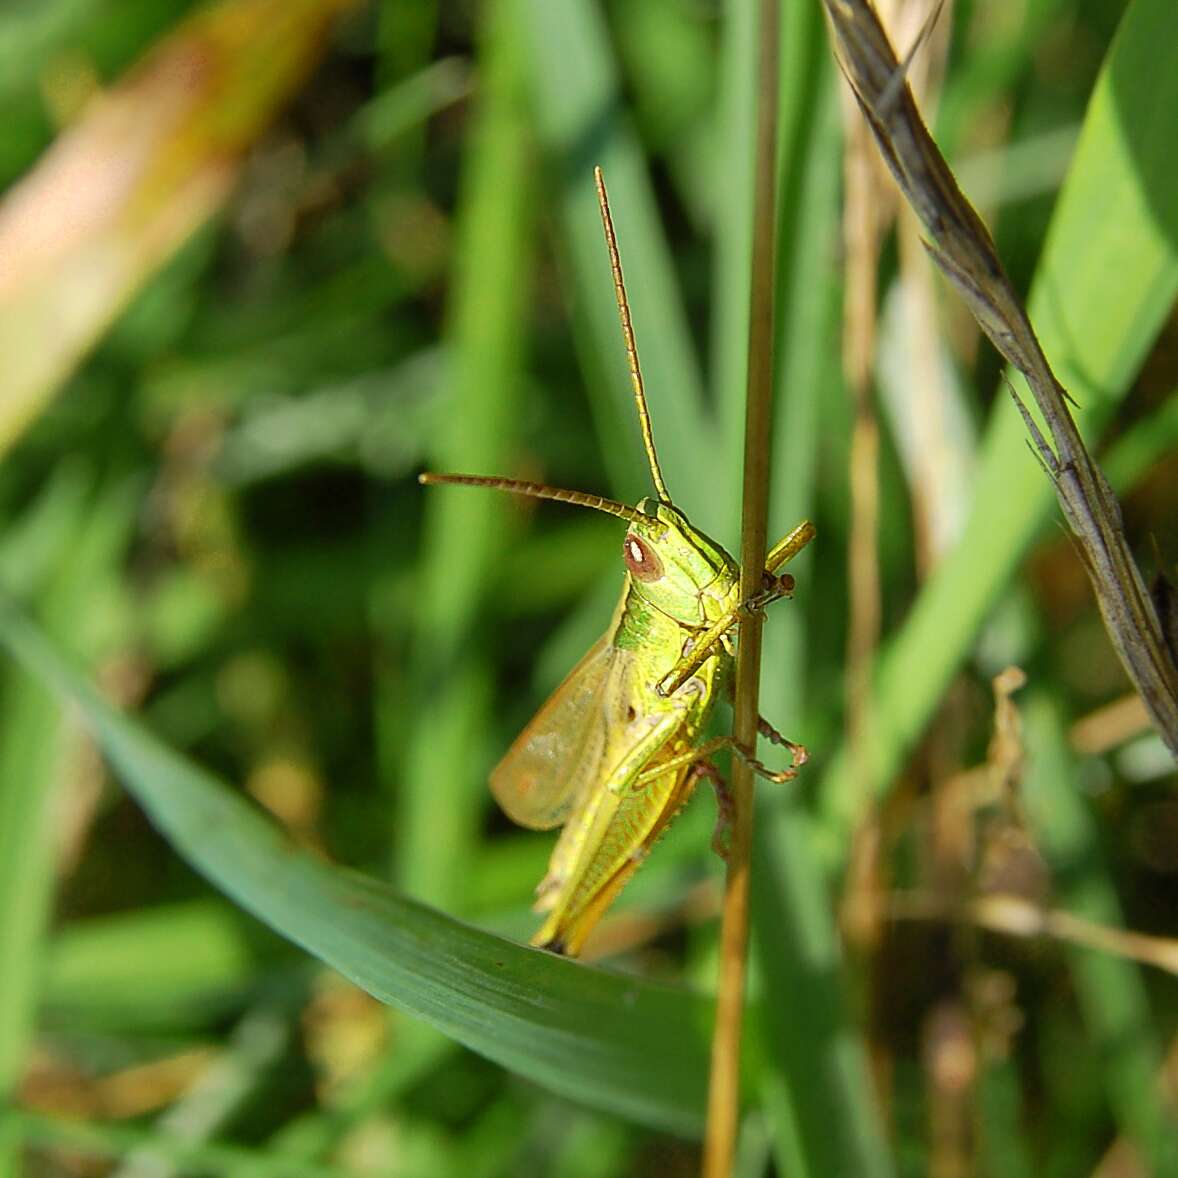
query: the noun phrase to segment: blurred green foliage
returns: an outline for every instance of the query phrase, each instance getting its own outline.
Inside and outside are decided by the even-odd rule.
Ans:
[[[430,1023],[385,1008],[270,932],[191,870],[104,769],[72,718],[9,662],[0,669],[0,1087],[13,1107],[0,1121],[0,1168],[34,1174],[144,1173],[677,1175],[696,1171],[696,1112],[704,1003],[675,992],[647,1029],[666,1054],[632,1083],[679,1081],[620,1113],[599,1091],[632,1024],[592,1011],[658,996],[662,981],[708,990],[716,953],[710,798],[692,803],[602,929],[621,979],[498,946],[401,898],[523,940],[552,839],[510,829],[486,796],[485,775],[547,693],[606,624],[621,582],[614,525],[570,511],[414,483],[423,466],[516,475],[632,499],[647,491],[589,169],[606,168],[663,465],[672,492],[699,524],[736,549],[751,176],[752,6],[687,1],[489,0],[483,6],[376,0],[337,21],[317,68],[247,155],[229,201],[149,282],[0,466],[0,578],[49,638],[160,740],[252,796],[309,855],[296,870],[336,882],[345,911],[362,889],[390,930],[363,972],[364,928],[326,919],[301,942]],[[841,144],[837,82],[817,4],[784,0],[777,415],[772,530],[812,515],[820,537],[798,569],[799,593],[767,621],[763,711],[813,754],[796,792],[762,798],[756,888],[757,964],[741,1174],[1087,1174],[1107,1155],[1171,1173],[1175,1137],[1160,1085],[1178,1007],[1172,976],[1050,937],[1031,941],[944,920],[886,920],[874,945],[844,953],[835,921],[849,849],[841,795],[850,411],[841,376]],[[1018,512],[1040,489],[1029,453],[971,507],[987,544],[950,558],[975,599],[945,593],[915,631],[910,610],[920,598],[902,391],[884,359],[905,345],[896,249],[881,258],[881,560],[885,650],[898,650],[880,715],[897,719],[881,791],[879,903],[915,890],[954,903],[997,888],[1117,928],[1173,937],[1178,855],[1173,767],[1156,739],[1130,726],[1099,752],[1069,739],[1070,725],[1126,690],[1072,550],[1060,532]],[[1100,70],[1127,7],[1160,47],[1168,34],[1165,3],[958,0],[936,129],[1023,290],[1050,252],[1043,238]],[[0,13],[1,184],[16,185],[92,86],[113,83],[193,7],[155,0],[47,0]],[[1164,298],[1140,341],[1092,339],[1129,354],[1092,439],[1122,494],[1131,537],[1173,571],[1178,540],[1178,354]],[[996,361],[942,290],[938,349],[964,430],[955,452],[966,472],[1004,400]],[[1023,795],[1015,810],[962,784],[985,759],[994,724],[989,679],[1009,660],[1026,668]],[[167,780],[135,730],[120,768],[162,828],[256,913],[266,888],[244,894],[241,863],[218,876],[216,830],[169,826]],[[1178,164],[1149,176],[1157,225],[1174,227]],[[567,1076],[558,1097],[445,1038],[438,1027],[551,1087],[567,1033]],[[410,946],[426,945],[412,1003],[381,970],[406,967]],[[508,980],[480,1012],[463,986],[493,975],[502,956]],[[318,867],[319,855],[392,882],[396,893]],[[283,891],[266,918],[297,937],[298,910]],[[452,985],[428,1008],[437,961],[452,965]]]

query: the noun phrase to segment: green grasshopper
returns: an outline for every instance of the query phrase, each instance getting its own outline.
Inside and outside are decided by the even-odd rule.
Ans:
[[[720,803],[717,850],[731,804],[722,780],[708,758],[728,748],[764,777],[780,783],[793,777],[807,756],[803,747],[787,740],[761,718],[758,731],[792,753],[792,767],[772,773],[729,735],[705,741],[702,735],[719,691],[730,690],[737,627],[748,612],[793,593],[793,577],[775,573],[815,536],[810,522],[801,523],[768,552],[761,592],[752,600],[740,601],[740,568],[723,548],[692,525],[671,502],[657,458],[607,194],[599,167],[595,179],[638,417],[657,498],[645,498],[635,507],[588,493],[499,477],[423,473],[418,481],[486,487],[600,510],[628,522],[622,553],[626,571],[621,598],[608,629],[549,698],[490,775],[491,790],[502,809],[516,823],[535,830],[564,826],[537,894],[536,911],[549,913],[531,943],[558,953],[576,955],[601,917],[705,775],[715,783]]]

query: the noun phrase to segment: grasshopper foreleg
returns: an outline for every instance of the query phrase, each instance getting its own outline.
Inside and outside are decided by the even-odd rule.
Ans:
[[[716,650],[732,627],[778,599],[791,596],[796,585],[791,574],[777,574],[776,570],[789,561],[814,538],[815,532],[813,525],[806,520],[775,545],[767,555],[760,592],[740,603],[710,626],[699,638],[693,651],[682,659],[656,686],[657,693],[665,698],[674,694]]]

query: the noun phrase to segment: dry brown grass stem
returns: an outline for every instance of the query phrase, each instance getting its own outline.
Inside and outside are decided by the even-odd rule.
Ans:
[[[1076,721],[1069,730],[1069,740],[1075,750],[1083,755],[1102,755],[1150,729],[1150,719],[1140,695],[1133,691],[1097,709]]]
[[[870,781],[869,750],[872,746],[872,673],[881,631],[881,583],[878,554],[880,429],[873,380],[878,312],[878,264],[882,238],[897,211],[894,194],[884,182],[868,129],[858,112],[853,91],[848,85],[843,92],[845,201],[843,224],[846,278],[843,333],[843,368],[854,406],[849,462],[851,514],[848,550],[849,616],[846,662],[847,744],[856,780]],[[935,509],[945,500],[943,470],[947,459],[934,299],[930,269],[922,250],[914,259],[910,243],[916,237],[911,216],[899,218],[902,278],[910,313],[907,327],[917,368],[910,383],[906,412],[918,442],[909,474],[916,533],[918,571],[924,576],[932,562]],[[842,908],[842,926],[849,939],[865,947],[878,940],[882,883],[878,876],[879,821],[869,791],[853,841]],[[933,77],[939,78],[947,43],[947,24],[941,24],[919,59],[921,89],[928,90]],[[892,0],[887,10],[919,36],[929,17],[930,0]]]
[[[1021,896],[1002,893],[987,895],[959,905],[931,892],[908,891],[893,894],[888,905],[889,916],[896,920],[949,921],[964,922],[990,931],[1021,938],[1045,937],[1158,968],[1178,975],[1178,939],[1143,934],[1101,924],[1062,910],[1045,908]]]
[[[848,549],[849,614],[845,677],[847,743],[857,779],[867,782],[872,720],[872,670],[879,640],[881,621],[881,595],[878,550],[879,510],[879,426],[871,379],[876,338],[878,257],[881,228],[879,170],[864,126],[848,94],[844,109],[846,132],[844,156],[845,201],[843,223],[846,274],[843,328],[843,369],[854,406],[848,471],[851,507]],[[842,909],[842,924],[848,939],[864,948],[875,943],[880,926],[878,864],[878,815],[869,792],[853,842]]]
[[[904,292],[905,324],[911,362],[908,410],[913,439],[909,478],[914,528],[915,565],[920,580],[927,578],[942,553],[948,531],[942,522],[944,513],[952,507],[947,465],[957,459],[947,439],[944,382],[941,368],[933,276],[921,242],[919,226],[907,210],[898,219],[900,278]]]
[[[952,467],[962,461],[947,429],[946,401],[948,396],[941,359],[941,333],[938,321],[934,274],[922,242],[920,226],[910,209],[901,208],[897,219],[900,283],[904,298],[904,326],[911,365],[904,411],[913,439],[908,477],[913,510],[915,555],[918,577],[927,578],[949,540],[956,509]],[[926,110],[935,110],[948,51],[951,22],[951,0],[939,6],[935,0],[901,0],[897,7],[894,26],[902,44],[914,44],[923,37],[923,44],[911,61],[907,79]],[[856,117],[866,134],[866,125],[856,111]]]
[[[839,60],[885,160],[924,229],[926,249],[956,288],[995,347],[1024,376],[1047,429],[1045,434],[1022,401],[1014,395],[1039,459],[1048,473],[1090,579],[1106,629],[1124,667],[1171,752],[1178,756],[1178,666],[1166,643],[1157,613],[1124,536],[1119,506],[1103,474],[1089,456],[1066,404],[1066,395],[1050,367],[984,225],[965,197],[922,121],[902,68],[869,0],[824,0]]]

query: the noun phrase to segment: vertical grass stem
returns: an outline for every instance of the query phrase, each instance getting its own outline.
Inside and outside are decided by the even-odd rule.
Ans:
[[[741,595],[746,601],[759,590],[766,551],[774,365],[773,361],[776,155],[779,94],[779,0],[761,0],[759,7],[759,37],[752,256],[741,549]],[[749,915],[749,865],[752,829],[752,770],[743,760],[733,758],[732,783],[735,813],[724,895],[716,1023],[713,1037],[703,1174],[707,1178],[726,1178],[730,1175],[739,1118],[739,1077]],[[735,738],[746,748],[756,745],[761,647],[761,619],[757,613],[742,625],[736,667]]]

